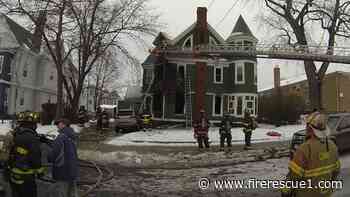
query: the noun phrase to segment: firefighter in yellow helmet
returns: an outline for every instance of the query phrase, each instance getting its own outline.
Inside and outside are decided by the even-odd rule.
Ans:
[[[312,197],[329,197],[333,192],[332,188],[322,188],[318,187],[320,181],[329,181],[336,180],[340,170],[340,163],[338,159],[338,151],[334,142],[329,139],[330,131],[326,123],[326,116],[318,112],[314,112],[306,118],[306,140],[297,150],[289,164],[289,168],[290,172],[288,178],[289,179],[294,181],[299,180],[304,180],[311,184],[312,189],[310,188],[301,188],[289,190],[282,190],[282,196],[305,197],[303,196]]]
[[[40,119],[39,113],[27,111],[16,114],[17,126],[13,135],[13,142],[7,163],[8,178],[10,183],[12,194],[13,197],[36,197],[37,195],[36,180],[37,176],[41,176],[43,174],[44,170],[41,165],[41,156],[40,141],[37,133],[36,132],[37,124]]]

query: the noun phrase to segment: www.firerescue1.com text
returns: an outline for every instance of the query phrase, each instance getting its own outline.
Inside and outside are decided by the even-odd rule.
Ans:
[[[281,189],[285,188],[290,189],[343,189],[343,181],[320,181],[316,184],[313,184],[311,179],[305,180],[294,181],[288,180],[259,180],[254,178],[247,180],[237,180],[225,178],[225,179],[210,180],[207,178],[200,178],[198,184],[199,188],[202,190],[212,189],[217,190],[224,190],[247,189],[259,189],[257,188],[266,189]]]

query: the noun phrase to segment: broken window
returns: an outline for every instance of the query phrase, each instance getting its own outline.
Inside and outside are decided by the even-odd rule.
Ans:
[[[214,115],[222,115],[222,97],[220,96],[214,96]]]
[[[27,71],[28,67],[28,64],[25,64],[23,68],[23,77],[27,77],[28,73],[28,69]]]
[[[185,99],[184,94],[183,92],[176,92],[176,96],[175,109],[175,114],[184,114]]]

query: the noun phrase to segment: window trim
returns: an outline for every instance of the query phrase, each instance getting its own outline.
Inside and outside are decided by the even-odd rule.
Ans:
[[[227,95],[227,104],[228,106],[229,105],[229,101],[228,97],[230,96],[234,96],[235,98],[235,113],[231,115],[233,115],[237,117],[244,117],[244,112],[247,108],[247,101],[250,101],[253,103],[253,107],[252,109],[254,113],[252,114],[255,118],[258,114],[258,94],[250,93],[235,93],[233,94],[225,94],[226,97]],[[238,105],[238,97],[242,97],[242,114],[240,115],[238,115],[238,109],[237,111]],[[247,95],[249,98],[250,99],[250,97],[253,97],[253,100],[247,100],[246,97]],[[255,102],[256,100],[256,104]]]
[[[227,109],[228,113],[230,113],[232,115],[236,115],[237,103],[236,95],[227,95]],[[231,97],[235,98],[234,99],[232,103],[233,103],[233,105],[234,113],[232,113],[230,112],[230,108],[229,106],[232,100]]]
[[[182,45],[182,49],[192,49],[193,47],[193,35],[190,35],[190,36],[186,38]],[[186,44],[189,39],[191,43],[191,47],[189,48],[185,47]]]
[[[212,116],[215,117],[222,117],[223,115],[223,95],[215,94],[213,96],[213,100],[212,104],[213,102],[212,109]],[[221,99],[220,109],[221,107],[220,112],[221,112],[220,114],[216,114],[215,111],[215,100],[217,96],[222,98]]]
[[[224,82],[224,69],[223,65],[217,65],[215,66],[214,64],[214,73],[213,71],[214,77],[214,81],[213,79],[214,84],[223,84]],[[216,69],[220,69],[221,77],[221,81],[217,81],[216,78]]]
[[[235,65],[235,84],[245,84],[245,65],[244,63],[246,62],[242,61],[238,61],[240,62],[236,62]],[[238,81],[238,68],[241,67],[242,67],[242,81]]]
[[[0,55],[0,74],[2,74],[4,67],[4,59],[5,59],[4,55]]]
[[[211,35],[209,38],[209,45],[213,45],[211,46],[215,45],[218,45],[218,43]]]

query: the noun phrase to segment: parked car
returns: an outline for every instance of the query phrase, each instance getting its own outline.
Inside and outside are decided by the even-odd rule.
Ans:
[[[331,131],[331,134],[330,139],[334,141],[336,144],[340,152],[345,150],[350,149],[350,113],[338,113],[336,114],[329,114],[327,118],[327,124]],[[298,146],[302,144],[305,140],[306,133],[306,129],[298,131],[297,132],[293,134],[293,137],[291,142],[290,153],[290,157],[292,158],[294,153]]]
[[[119,110],[115,120],[114,123],[115,130],[118,134],[119,131],[125,132],[130,131],[139,131],[141,128],[141,121],[139,117],[135,114],[133,110],[132,110],[126,109],[128,110]]]

